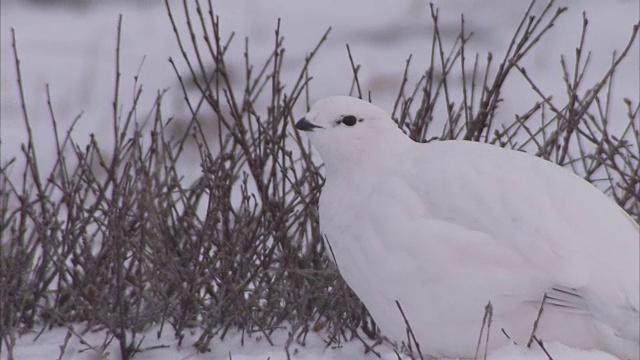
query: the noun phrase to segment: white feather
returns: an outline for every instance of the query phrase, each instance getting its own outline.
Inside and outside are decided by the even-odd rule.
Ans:
[[[340,272],[367,307],[385,335],[396,341],[406,341],[406,327],[394,301],[400,301],[425,355],[468,358],[474,356],[486,304],[490,301],[494,307],[490,350],[511,342],[500,329],[521,345],[527,342],[545,293],[548,297],[536,334],[538,338],[580,348],[605,350],[627,359],[640,359],[639,229],[637,224],[617,205],[588,182],[552,163],[530,155],[485,144],[462,141],[446,141],[418,144],[407,138],[384,111],[364,101],[348,97],[330,97],[317,102],[297,127],[308,131],[309,137],[325,162],[327,179],[320,198],[320,224],[333,248]],[[344,125],[340,120],[349,114],[360,120],[353,126]]]

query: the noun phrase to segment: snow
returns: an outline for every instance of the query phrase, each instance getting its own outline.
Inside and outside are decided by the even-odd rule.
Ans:
[[[197,339],[200,333],[192,332],[185,337],[182,347],[177,346],[177,340],[173,337],[171,329],[165,328],[160,337],[157,336],[158,328],[150,330],[143,334],[145,338],[141,349],[148,349],[134,356],[138,360],[155,359],[171,360],[192,359],[223,359],[246,360],[287,359],[286,341],[288,337],[286,329],[276,331],[271,339],[276,346],[271,346],[261,335],[257,334],[243,336],[239,333],[233,333],[222,341],[218,340],[214,341],[209,352],[199,353],[192,345]],[[319,334],[310,333],[304,346],[294,341],[287,349],[294,359],[315,359],[319,356],[328,359],[345,359],[364,360],[376,358],[364,354],[362,345],[356,342],[345,343],[342,347],[327,348]],[[51,354],[60,355],[59,345],[64,344],[68,331],[64,328],[57,328],[46,332],[34,341],[37,333],[30,333],[22,336],[18,341],[17,350],[14,355],[16,359],[39,359],[52,358]],[[96,332],[82,335],[85,344],[82,344],[76,336],[71,336],[65,349],[63,359],[84,360],[91,360],[96,359],[98,354],[110,354],[109,358],[119,358],[119,349],[116,341],[112,342],[105,350],[99,350],[105,340],[106,332]],[[83,327],[76,326],[76,332]]]
[[[2,164],[21,153],[20,146],[26,139],[17,89],[10,28],[15,29],[29,114],[37,143],[41,166],[51,165],[54,146],[45,95],[45,83],[50,85],[53,106],[59,126],[64,129],[80,114],[81,118],[73,133],[80,144],[90,133],[111,134],[112,103],[114,87],[114,53],[118,15],[123,14],[122,61],[122,99],[125,110],[132,101],[136,74],[144,89],[140,110],[148,109],[158,90],[167,89],[164,115],[187,116],[175,75],[167,59],[180,57],[162,1],[139,4],[120,2],[93,5],[76,9],[36,6],[24,1],[0,1],[0,160]],[[314,78],[311,88],[312,100],[328,95],[345,94],[350,88],[351,71],[344,44],[350,44],[356,63],[362,64],[361,77],[363,88],[372,90],[376,103],[389,110],[398,87],[406,58],[413,53],[413,65],[410,76],[419,76],[428,58],[431,25],[427,2],[414,0],[400,3],[390,0],[376,2],[375,6],[365,0],[345,2],[339,0],[308,2],[277,0],[266,3],[249,0],[215,0],[224,35],[237,31],[235,44],[229,52],[228,64],[242,64],[243,37],[248,36],[253,57],[258,64],[273,47],[273,32],[277,19],[281,18],[288,60],[285,64],[285,82],[299,70],[305,56],[329,26],[333,27],[332,33],[310,70]],[[559,63],[560,53],[571,57],[578,40],[584,10],[590,21],[586,47],[593,52],[588,80],[599,79],[609,66],[612,51],[623,47],[638,16],[637,2],[633,0],[587,0],[579,2],[566,0],[558,3],[571,6],[568,12],[525,63],[529,72],[544,89],[560,98],[565,95]],[[460,12],[466,13],[467,29],[475,33],[469,49],[484,54],[490,49],[495,55],[503,52],[528,1],[472,0],[439,1],[441,25],[449,39],[458,32]],[[281,346],[268,347],[263,343],[240,346],[231,339],[224,342],[214,341],[214,354],[197,355],[187,346],[180,350],[175,348],[175,341],[165,333],[162,341],[171,346],[170,350],[155,350],[140,354],[138,358],[228,358],[228,351],[232,351],[234,359],[286,358]],[[34,343],[32,333],[18,338],[16,359],[48,357],[57,353],[67,331],[57,329],[45,333]],[[625,96],[637,101],[640,57],[636,43],[614,82],[614,100]],[[508,97],[499,110],[506,121],[529,106],[536,95],[520,77],[511,76],[506,87],[509,93],[522,94]],[[336,350],[322,350],[320,339],[315,339],[314,346],[300,347],[297,356],[332,358],[364,358],[361,345],[353,343]],[[546,359],[541,353],[521,353],[523,349],[510,347],[498,351],[491,359]],[[610,359],[599,352],[587,353],[557,345],[558,353],[566,354],[566,359]],[[614,102],[612,106],[613,120],[627,111],[621,101]],[[95,343],[101,343],[105,334],[92,334]],[[172,2],[177,14],[181,12],[181,2]],[[118,353],[112,343],[110,353]],[[612,127],[624,123],[613,121]],[[287,334],[281,334],[281,345]],[[73,358],[88,356],[86,352]]]
[[[196,332],[186,335],[182,347],[177,346],[177,342],[166,328],[159,338],[157,335],[159,328],[147,330],[141,349],[146,349],[134,357],[139,360],[209,360],[213,359],[244,360],[278,360],[287,359],[286,343],[288,338],[287,329],[278,330],[271,336],[274,346],[269,345],[265,339],[256,334],[249,336],[245,334],[244,339],[240,333],[233,333],[222,341],[214,341],[209,352],[198,353],[192,345],[200,334]],[[105,349],[100,350],[106,338],[106,332],[94,332],[81,335],[84,344],[74,335],[65,340],[69,333],[66,328],[55,328],[39,335],[35,332],[27,333],[17,339],[14,355],[15,359],[47,359],[60,358],[64,360],[92,360],[106,358],[120,358],[117,342],[112,342]],[[363,345],[356,341],[344,343],[340,346],[326,347],[321,333],[310,333],[307,337],[304,345],[294,342],[287,349],[292,360],[312,360],[320,358],[328,360],[371,360],[379,358],[372,353],[365,354]],[[569,360],[617,360],[613,356],[597,351],[583,351],[570,348],[560,344],[551,343],[544,346],[552,354],[557,355],[556,359]],[[548,360],[547,356],[538,347],[528,350],[514,346],[506,346],[488,357],[487,360]],[[388,348],[379,347],[374,349],[379,352],[383,360],[398,360],[396,354]],[[77,333],[84,327],[77,323],[73,331]],[[66,343],[64,355],[60,356],[62,352],[61,346]]]

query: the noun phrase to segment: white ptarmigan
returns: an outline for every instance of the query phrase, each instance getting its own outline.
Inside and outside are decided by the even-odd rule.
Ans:
[[[424,355],[470,358],[475,354],[485,308],[489,300],[493,306],[489,351],[514,341],[520,345],[527,342],[544,296],[548,295],[536,332],[538,339],[559,342],[576,348],[605,350],[624,359],[640,359],[639,226],[618,206],[593,186],[574,174],[550,162],[524,153],[486,144],[464,141],[441,141],[419,144],[406,137],[385,111],[365,101],[350,97],[336,96],[319,100],[296,125],[297,129],[305,131],[325,163],[326,182],[320,197],[320,225],[332,247],[340,273],[367,307],[384,335],[395,341],[407,340],[405,323],[395,303],[399,300]]]

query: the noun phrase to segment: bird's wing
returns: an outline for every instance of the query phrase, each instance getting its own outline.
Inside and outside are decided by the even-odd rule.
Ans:
[[[590,288],[609,301],[625,296],[632,306],[638,307],[638,229],[615,203],[594,187],[573,174],[547,161],[522,153],[484,144],[458,141],[430,143],[415,151],[411,163],[419,165],[411,167],[406,178],[424,205],[430,219],[435,219],[456,224],[466,229],[488,235],[487,243],[516,252],[523,260],[522,266],[535,269],[566,288]]]

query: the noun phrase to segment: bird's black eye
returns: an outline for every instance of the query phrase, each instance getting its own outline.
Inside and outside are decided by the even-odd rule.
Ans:
[[[351,115],[347,115],[342,118],[342,123],[343,123],[348,126],[352,126],[356,124],[357,122],[357,120],[355,116]]]

